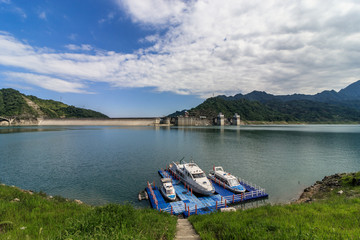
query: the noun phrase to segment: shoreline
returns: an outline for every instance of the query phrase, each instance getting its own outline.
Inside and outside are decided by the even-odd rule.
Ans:
[[[305,203],[310,203],[320,199],[315,197],[321,197],[325,193],[327,193],[344,188],[344,183],[343,179],[347,179],[347,184],[354,186],[360,186],[360,172],[354,172],[352,173],[337,173],[332,175],[326,176],[321,180],[316,181],[314,184],[305,188],[300,192],[294,200],[286,203],[280,203],[280,205],[298,204]],[[39,192],[27,189],[23,189],[18,187],[14,185],[8,185],[4,183],[0,182],[0,186],[13,188],[27,194],[32,195]],[[67,198],[60,196],[69,202],[75,202],[78,204],[83,204],[89,206],[96,206],[91,204],[86,203],[81,200],[77,199]],[[45,192],[40,191],[41,194],[45,195],[47,199],[51,200],[54,196],[49,195]],[[108,203],[111,204],[117,204],[115,203]]]
[[[158,117],[130,118],[120,118],[98,119],[57,119],[40,119],[24,120],[12,121],[11,124],[6,121],[1,121],[0,126],[6,127],[13,126],[177,126],[169,123],[162,123],[162,118]],[[274,122],[260,121],[241,121],[240,126],[265,126],[288,125],[359,125],[360,122],[294,122],[278,121]],[[201,127],[213,127],[219,125],[195,125]],[[235,125],[222,125],[225,126],[237,126]]]

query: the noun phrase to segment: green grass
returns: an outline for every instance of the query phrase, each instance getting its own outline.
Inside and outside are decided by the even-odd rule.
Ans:
[[[98,207],[94,207],[83,204],[78,204],[58,196],[50,199],[43,193],[38,193],[30,194],[14,187],[4,186],[0,186],[0,239],[171,239],[175,236],[176,222],[176,218],[166,213],[160,213],[151,209],[136,209],[130,205],[124,205],[112,204]],[[16,197],[20,201],[14,201]]]
[[[344,195],[337,194],[338,188],[321,196],[327,199],[319,199],[312,203],[265,206],[254,209],[227,213],[214,213],[207,216],[203,215],[193,216],[189,218],[196,230],[203,239],[360,239],[360,199],[354,196],[360,192],[360,186],[353,187],[345,186],[340,188],[344,190]]]
[[[97,207],[77,203],[58,196],[50,198],[43,192],[32,194],[14,187],[0,185],[0,239],[174,239],[177,218],[166,213],[161,213],[152,209],[136,209],[130,205],[111,204]],[[224,213],[219,212],[208,215],[191,216],[189,219],[202,239],[360,239],[360,173],[340,175],[341,187],[335,188],[330,186],[320,193],[313,196],[316,201],[310,203],[267,206],[234,212]],[[345,193],[337,194],[340,189]]]

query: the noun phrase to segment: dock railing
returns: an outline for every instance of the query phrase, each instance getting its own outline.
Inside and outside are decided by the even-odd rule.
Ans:
[[[216,201],[215,206],[209,206],[207,207],[213,210],[217,210],[221,208],[226,208],[230,204],[232,204],[244,201],[249,200],[266,195],[265,189],[264,189],[257,185],[243,179],[238,178],[241,185],[245,185],[246,188],[251,190],[240,194],[235,194],[227,196],[221,196],[221,201]],[[158,210],[167,212],[172,215],[175,214],[184,213],[188,216],[195,214],[203,210],[198,209],[197,205],[187,205],[184,202],[184,206],[170,206],[166,208],[162,209],[158,209],[158,202],[155,195],[150,183],[148,181],[148,186]],[[176,179],[180,180],[179,176],[169,168],[161,169],[164,176]],[[218,183],[213,180],[212,181],[221,186],[222,186],[220,182]],[[188,187],[188,192],[191,191]],[[189,186],[185,186],[185,188]]]
[[[154,203],[158,209],[158,201],[151,185],[148,181],[147,183],[148,187],[151,194],[153,198],[154,202]]]

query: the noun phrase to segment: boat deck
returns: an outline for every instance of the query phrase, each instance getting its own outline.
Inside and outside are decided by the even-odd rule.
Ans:
[[[167,170],[159,170],[160,177],[168,177],[172,179],[172,182],[176,192],[177,196],[180,200],[172,202],[166,202],[159,190],[156,186],[152,186],[148,183],[146,190],[149,196],[151,207],[160,211],[165,211],[171,214],[178,215],[183,214],[185,218],[193,214],[206,214],[228,206],[232,204],[269,197],[264,190],[250,184],[244,181],[239,182],[246,188],[247,192],[240,194],[235,194],[217,183],[212,181],[216,193],[210,196],[205,196],[199,197],[192,193],[192,190],[186,187],[183,183],[176,179],[176,175]]]

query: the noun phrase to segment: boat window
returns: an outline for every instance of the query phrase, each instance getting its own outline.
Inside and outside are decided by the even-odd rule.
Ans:
[[[240,184],[237,179],[230,179],[229,182],[229,186],[236,186]]]
[[[171,189],[172,190],[167,189],[166,192],[166,194],[173,194],[173,190]]]
[[[192,177],[197,178],[201,178],[205,177],[205,174],[203,173],[197,173],[192,175],[194,176]]]

